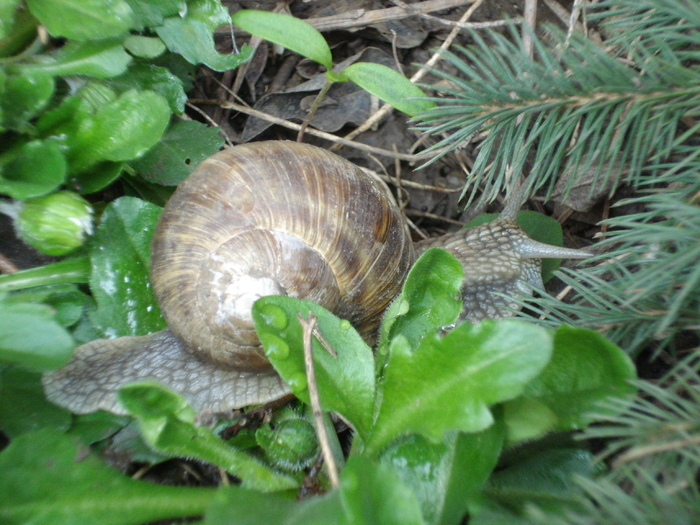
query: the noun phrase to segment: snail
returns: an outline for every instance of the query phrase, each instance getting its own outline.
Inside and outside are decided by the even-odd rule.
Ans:
[[[465,267],[463,319],[476,320],[509,316],[512,301],[495,292],[513,296],[518,289],[530,293],[532,287],[541,288],[540,263],[541,257],[586,258],[588,252],[544,245],[529,238],[513,221],[520,204],[512,202],[496,221],[413,245],[400,212],[381,185],[352,163],[321,148],[295,142],[271,141],[240,145],[221,151],[206,160],[179,186],[164,208],[152,240],[151,283],[168,328],[147,336],[92,341],[77,348],[69,364],[42,377],[48,399],[79,414],[102,409],[120,414],[125,413],[115,394],[124,383],[150,378],[161,382],[183,395],[198,413],[220,414],[235,408],[266,403],[289,394],[289,388],[272,369],[258,341],[251,317],[251,307],[256,298],[281,293],[314,301],[351,323],[371,346],[385,308],[400,291],[407,274],[420,252],[437,245],[453,253]]]

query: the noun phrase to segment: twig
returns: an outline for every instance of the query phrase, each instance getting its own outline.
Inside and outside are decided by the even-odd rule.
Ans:
[[[213,126],[219,128],[220,132],[224,137],[226,141],[229,146],[233,146],[233,143],[227,133],[223,130],[219,124],[215,122],[212,118],[199,108],[190,102],[187,102],[186,105],[190,108],[198,113],[204,118]],[[223,105],[219,107],[226,109]]]
[[[427,160],[441,150],[436,150],[428,154],[402,154],[356,142],[333,135],[332,134],[309,128],[306,133],[314,136],[360,150],[410,162],[416,162]],[[229,101],[221,101],[206,99],[192,99],[189,103],[198,104],[206,104],[219,105],[225,108],[232,109],[251,116],[262,119],[287,128],[298,131],[301,127],[300,125],[280,118],[275,117],[254,109]]]
[[[303,340],[305,367],[310,400],[315,424],[320,446],[329,474],[332,487],[339,488],[339,478],[337,466],[335,462],[323,417],[316,381],[312,350],[312,337],[317,328],[317,319],[310,311],[308,314],[308,319],[304,319],[300,312],[296,312],[303,331]]]
[[[440,47],[431,57],[410,79],[414,83],[419,82],[427,73],[430,68],[436,64],[441,57],[441,53],[449,47],[460,32],[460,28],[456,27],[450,33]],[[388,104],[384,104],[380,109],[369,118],[360,126],[344,137],[346,140],[350,140],[372,127],[394,108]],[[460,19],[460,23],[466,22],[477,8],[482,4],[483,0],[476,0],[470,8],[464,13]],[[338,145],[331,147],[332,151],[338,149]]]
[[[379,23],[411,17],[418,13],[425,13],[459,7],[473,2],[475,0],[430,0],[414,4],[411,10],[399,7],[372,10],[358,9],[331,16],[305,19],[305,21],[321,32],[326,32],[335,30],[360,28]],[[216,33],[228,32],[228,29],[219,28]]]
[[[517,18],[505,20],[499,20],[484,22],[475,22],[471,23],[448,20],[417,11],[414,7],[416,4],[407,4],[400,0],[391,0],[394,4],[410,11],[416,11],[415,14],[423,18],[446,26],[464,29],[479,29],[504,26],[505,25],[523,22]]]
[[[617,468],[625,463],[642,458],[646,456],[693,446],[700,445],[700,433],[683,438],[662,443],[646,445],[633,448],[622,454],[613,461],[612,468]]]
[[[526,0],[524,7],[524,15],[525,23],[523,27],[522,42],[523,48],[529,58],[533,59],[533,45],[532,34],[534,33],[536,25],[537,7],[537,0]]]
[[[412,216],[432,219],[437,220],[464,227],[467,223],[460,221],[456,220],[428,212],[407,209],[406,212],[407,214]]]

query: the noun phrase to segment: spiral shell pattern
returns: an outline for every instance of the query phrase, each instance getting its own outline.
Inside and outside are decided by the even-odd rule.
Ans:
[[[386,306],[399,292],[416,255],[399,210],[387,196],[383,187],[352,163],[320,148],[293,142],[271,141],[241,145],[222,151],[202,163],[179,187],[166,206],[153,239],[151,282],[168,325],[195,354],[204,355],[223,366],[244,369],[265,368],[269,366],[255,334],[249,309],[257,298],[266,295],[284,294],[314,301],[352,323],[370,343]]]

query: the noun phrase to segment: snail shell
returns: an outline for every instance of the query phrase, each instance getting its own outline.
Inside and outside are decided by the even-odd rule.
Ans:
[[[269,141],[242,145],[222,151],[204,161],[179,187],[164,209],[152,241],[151,283],[169,329],[147,336],[94,341],[78,348],[69,364],[43,377],[47,398],[80,414],[102,409],[124,414],[115,394],[122,384],[145,378],[159,380],[184,395],[200,415],[276,400],[290,391],[271,367],[258,342],[251,317],[251,306],[260,296],[282,294],[314,301],[350,322],[371,345],[385,309],[398,293],[417,254],[399,212],[380,184],[347,160],[319,148],[294,142]],[[541,287],[539,257],[587,257],[589,253],[547,246],[529,239],[513,220],[519,205],[513,204],[496,221],[418,244],[418,252],[436,245],[452,251],[465,268],[463,318],[475,320],[508,316],[517,305],[495,292],[511,293]]]

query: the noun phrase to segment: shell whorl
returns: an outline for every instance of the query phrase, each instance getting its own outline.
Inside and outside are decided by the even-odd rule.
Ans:
[[[203,352],[223,366],[250,369],[269,367],[254,333],[250,312],[253,301],[262,295],[283,294],[313,300],[349,321],[370,341],[381,318],[381,313],[399,290],[416,255],[398,210],[389,200],[380,186],[353,164],[320,148],[297,143],[273,141],[247,144],[224,150],[203,162],[179,187],[166,206],[153,239],[152,284],[168,326],[196,353]]]

